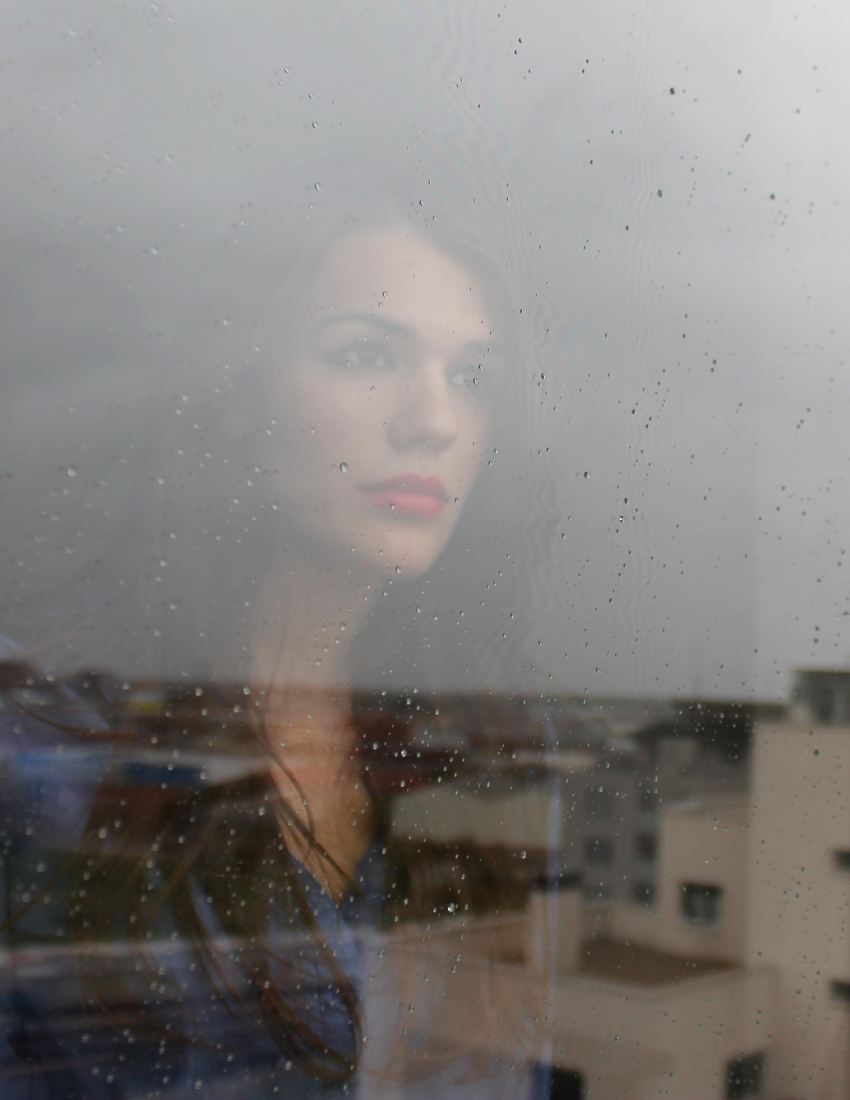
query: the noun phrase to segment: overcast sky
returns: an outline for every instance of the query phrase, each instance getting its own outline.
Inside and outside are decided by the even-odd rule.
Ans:
[[[96,592],[143,518],[136,503],[168,456],[151,455],[145,420],[170,383],[168,325],[175,310],[210,336],[224,243],[250,239],[252,210],[276,188],[279,203],[303,204],[334,175],[334,165],[365,151],[414,165],[424,179],[450,156],[461,162],[470,184],[513,199],[517,263],[540,287],[539,346],[545,375],[530,412],[514,426],[525,439],[526,469],[505,487],[549,502],[546,525],[529,524],[528,659],[512,686],[587,692],[783,697],[793,666],[850,663],[846,549],[848,541],[847,316],[850,147],[846,137],[850,13],[844,4],[753,3],[433,2],[426,4],[291,2],[77,2],[4,4],[0,74],[0,140],[4,164],[2,301],[4,376],[0,452],[3,519],[0,546],[6,629],[30,645]],[[134,665],[126,608],[115,612],[116,666]]]

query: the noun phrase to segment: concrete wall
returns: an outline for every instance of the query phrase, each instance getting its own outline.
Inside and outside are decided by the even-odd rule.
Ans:
[[[533,902],[524,941],[531,966],[504,968],[495,980],[514,980],[530,997],[541,986],[542,956],[535,943],[556,944],[560,970],[555,1003],[546,1012],[557,1028],[556,1055],[562,1065],[586,1074],[591,1100],[669,1096],[721,1098],[726,1061],[761,1049],[767,1052],[766,1100],[846,1100],[850,1095],[850,1008],[832,996],[831,981],[850,981],[850,873],[836,865],[835,851],[850,851],[850,728],[811,726],[800,720],[757,726],[752,745],[752,798],[670,806],[661,812],[658,869],[659,894],[655,911],[621,903],[578,907],[574,898],[564,899],[557,922],[540,900]],[[530,790],[492,799],[457,797],[446,788],[437,796],[429,790],[399,801],[396,831],[410,835],[509,842],[521,847],[544,847],[549,827],[547,793]],[[582,942],[602,936],[646,945],[676,954],[729,960],[741,969],[663,986],[660,991],[585,979],[575,972]],[[722,914],[715,927],[696,926],[681,914],[681,883],[713,884],[723,890]],[[464,1013],[460,1005],[449,1014],[457,1022]]]
[[[748,820],[746,803],[742,801],[717,802],[673,807],[663,810],[660,834],[657,944],[672,952],[733,961],[743,960],[745,955],[746,921],[748,898]],[[682,913],[682,885],[688,882],[717,886],[723,891],[719,922],[711,927],[691,923]]]
[[[750,962],[772,965],[780,976],[778,1008],[778,1043],[770,1070],[768,1095],[835,1100],[850,1098],[850,1006],[836,1001],[830,994],[831,980],[850,981],[850,872],[836,868],[833,853],[838,849],[850,850],[850,728],[830,728],[790,722],[757,727],[754,748],[753,822],[749,873],[751,890],[747,950]]]
[[[534,891],[530,898],[528,916],[526,924],[526,943],[525,956],[530,967],[539,973],[554,972],[559,975],[573,973],[579,966],[582,941],[582,896],[577,886],[569,889]]]
[[[460,785],[433,785],[411,792],[393,803],[392,832],[399,837],[425,839],[438,843],[465,840],[484,846],[501,845],[516,849],[545,850],[551,847],[553,830],[551,794],[545,789],[528,789],[501,795],[476,795]]]
[[[424,936],[411,928],[395,938],[395,951],[411,951],[415,969],[433,974],[450,962],[450,996],[441,1001],[438,1013],[424,1011],[434,1038],[461,1048],[469,1044],[501,1057],[541,1057],[584,1075],[588,1100],[655,1100],[662,1096],[694,1100],[723,1100],[726,1064],[737,1056],[769,1048],[776,1028],[770,1012],[776,996],[771,972],[737,969],[649,988],[560,974],[553,985],[544,971],[522,963],[504,963],[504,948],[520,929],[517,920],[506,921],[500,933],[497,920],[446,922],[444,934]],[[416,1028],[418,1011],[411,1014],[410,1026]]]
[[[746,958],[749,832],[746,803],[737,800],[667,808],[662,814],[659,859],[659,899],[657,907],[652,909],[625,903],[586,905],[581,915],[583,940],[606,937],[645,945],[676,954],[700,958],[715,958],[742,964]],[[718,886],[724,891],[721,912],[717,926],[705,927],[691,923],[681,912],[681,886],[685,881]]]
[[[581,1072],[587,1080],[589,1098],[596,1100],[656,1100],[661,1096],[701,1100],[720,1100],[724,1095],[726,1063],[740,1055],[768,1048],[773,1028],[770,1013],[773,977],[766,971],[735,970],[651,989],[573,978],[560,983],[554,1017],[558,1023],[554,1046],[557,1063]]]

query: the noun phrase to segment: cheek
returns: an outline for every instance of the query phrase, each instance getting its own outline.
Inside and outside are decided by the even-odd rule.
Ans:
[[[380,419],[380,414],[362,386],[352,386],[338,379],[327,380],[317,377],[302,383],[291,393],[286,413],[287,436],[308,455],[315,458],[323,458],[328,462],[346,460],[340,453],[344,446],[374,438],[374,423]]]
[[[383,438],[383,424],[387,421],[386,412],[378,396],[359,386],[346,385],[338,387],[332,396],[325,395],[315,413],[316,428],[315,439],[334,462],[345,462],[353,468],[373,458]]]
[[[460,423],[464,426],[459,433],[460,455],[470,478],[474,478],[484,464],[488,448],[490,435],[490,418],[488,412],[480,408],[466,409]]]

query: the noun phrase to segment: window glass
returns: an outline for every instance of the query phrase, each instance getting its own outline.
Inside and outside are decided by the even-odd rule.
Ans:
[[[610,820],[613,810],[613,803],[611,791],[603,787],[595,787],[588,790],[585,797],[585,810],[589,819],[601,822],[606,822]]]
[[[847,1100],[850,703],[846,474],[848,224],[847,13],[841,4],[483,3],[374,4],[361,0],[6,3],[1,16],[0,108],[3,368],[0,413],[0,1098],[223,1100],[229,1097],[487,1098],[771,1096]]]
[[[656,894],[654,884],[642,882],[637,882],[633,887],[632,894],[633,898],[638,904],[651,906],[655,901]]]
[[[850,1003],[850,982],[840,980],[836,980],[831,983],[831,989],[833,997],[838,1001]]]
[[[585,860],[586,864],[607,866],[612,863],[614,856],[614,849],[612,841],[605,837],[586,837],[585,842]]]
[[[655,835],[642,833],[635,836],[635,852],[636,858],[647,862],[651,862],[655,860],[657,855],[657,838]]]
[[[641,811],[647,814],[651,814],[655,812],[659,804],[659,796],[657,791],[654,786],[644,783],[640,785],[638,793],[638,806]]]
[[[692,883],[684,883],[681,888],[681,908],[682,914],[686,919],[695,924],[707,926],[714,926],[721,920],[723,892],[722,888],[712,885]]]
[[[726,1097],[730,1100],[740,1100],[747,1097],[757,1097],[762,1095],[762,1085],[764,1074],[764,1054],[758,1053],[738,1057],[727,1064],[726,1087]]]

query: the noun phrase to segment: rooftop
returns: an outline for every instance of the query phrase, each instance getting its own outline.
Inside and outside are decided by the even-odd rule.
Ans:
[[[690,816],[702,819],[720,828],[728,828],[738,826],[748,826],[750,818],[750,804],[748,799],[743,798],[701,797],[697,796],[672,803],[667,809],[667,813],[679,816]]]
[[[586,943],[582,949],[578,973],[582,976],[608,981],[647,987],[663,985],[734,969],[734,964],[720,959],[709,959],[678,955],[633,943],[601,938]]]

